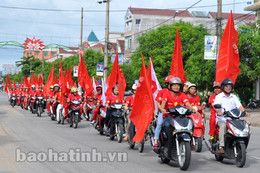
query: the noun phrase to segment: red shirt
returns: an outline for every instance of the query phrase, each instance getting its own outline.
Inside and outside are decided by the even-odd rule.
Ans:
[[[95,98],[97,98],[97,103],[101,103],[102,105],[102,99],[101,101],[102,94],[97,94],[96,93]]]
[[[54,91],[54,97],[56,97],[56,101],[60,101],[61,96],[61,92],[57,92],[55,93]]]
[[[209,97],[209,101],[208,102],[211,108],[211,114],[215,115],[216,114],[215,110],[212,106],[212,103],[214,103],[216,95],[215,93],[214,95],[212,95]]]
[[[126,98],[126,104],[128,104],[128,107],[132,108],[134,103],[134,95],[132,95]]]
[[[37,91],[36,93],[37,97],[44,97],[44,92],[42,91]]]
[[[120,95],[116,96],[114,94],[110,94],[107,98],[106,102],[108,105],[118,103],[122,103],[122,99],[118,96]]]
[[[157,95],[155,100],[161,104],[163,95],[165,92],[170,91],[166,88],[165,88],[161,90],[160,90]]]
[[[31,97],[35,97],[36,95],[36,91],[31,90],[29,94],[30,94]]]
[[[194,96],[190,98],[187,94],[187,96],[189,100],[189,104],[190,102],[191,106],[200,106],[200,97],[198,95],[194,95]]]
[[[186,104],[187,103],[189,103],[187,96],[183,93],[182,92],[178,93],[178,95],[177,96],[173,96],[171,91],[168,91],[164,93],[162,100],[167,102],[166,103],[164,110],[165,108],[166,110],[170,108],[172,108],[179,105],[183,105],[182,106]],[[169,116],[169,114],[164,114],[163,117]]]
[[[75,94],[70,94],[68,98],[71,100],[69,101],[73,100],[77,100],[81,101],[81,98],[79,94],[73,95]]]

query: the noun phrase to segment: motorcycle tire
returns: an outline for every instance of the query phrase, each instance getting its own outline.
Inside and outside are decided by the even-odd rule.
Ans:
[[[195,137],[195,151],[197,152],[201,152],[202,148],[202,137]]]
[[[236,162],[236,166],[241,168],[245,165],[246,159],[246,147],[244,143],[238,143],[236,146],[237,153]]]
[[[189,142],[182,142],[179,144],[180,154],[182,156],[178,157],[178,163],[180,167],[181,170],[187,170],[190,164],[191,158],[191,147]]]
[[[79,118],[79,115],[78,117],[75,113],[73,116],[73,127],[75,130],[78,126]]]
[[[223,156],[219,155],[220,154],[215,154],[215,157],[216,161],[222,161],[224,159]]]
[[[142,141],[138,143],[138,147],[139,153],[142,153],[144,149],[144,138]]]
[[[117,139],[118,143],[121,143],[123,139],[123,132],[124,128],[123,130],[123,124],[119,124],[121,123],[117,124],[118,128],[116,129],[118,130],[117,133]]]

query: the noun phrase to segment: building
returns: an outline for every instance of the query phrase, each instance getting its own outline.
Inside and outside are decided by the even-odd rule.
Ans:
[[[77,54],[77,53],[80,48],[78,47],[67,47],[70,49],[63,50],[65,49],[57,48],[57,49],[55,53],[55,56],[52,57],[48,59],[47,60],[46,58],[47,62],[52,62],[56,60],[56,59],[65,58],[72,56]]]
[[[142,35],[145,32],[151,30],[149,29],[154,29],[164,24],[172,24],[180,20],[185,21],[183,22],[188,22],[196,26],[201,24],[208,29],[211,34],[216,34],[216,24],[217,12],[209,12],[197,11],[189,12],[187,9],[186,11],[180,10],[158,9],[141,8],[137,8],[129,7],[127,10],[125,17],[125,58],[130,58],[132,54],[137,48],[139,46],[138,41],[138,37]],[[245,14],[233,13],[234,19],[236,24],[238,23],[243,24],[254,23],[256,18],[255,14]],[[224,29],[228,19],[229,13],[222,13],[222,28]]]
[[[18,67],[14,64],[3,64],[2,67],[2,74],[3,76],[9,74],[15,74],[19,72],[20,72],[22,67],[20,67],[22,66]]]

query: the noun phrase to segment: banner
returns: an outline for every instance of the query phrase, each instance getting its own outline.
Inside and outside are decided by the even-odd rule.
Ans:
[[[124,55],[122,54],[118,54],[118,64],[121,65],[123,64],[123,59]],[[115,54],[111,56],[111,60],[113,64],[116,56],[116,55],[117,54]]]
[[[207,60],[216,60],[216,52],[217,40],[217,36],[215,36],[205,35],[204,48],[204,59]]]
[[[74,66],[73,75],[73,77],[78,77],[78,66]]]
[[[97,64],[96,75],[99,76],[103,76],[104,65],[105,64],[100,62],[98,63]]]

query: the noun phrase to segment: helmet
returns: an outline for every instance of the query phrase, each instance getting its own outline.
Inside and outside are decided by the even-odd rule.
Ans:
[[[220,82],[218,82],[214,81],[213,86],[213,88],[217,87],[221,88],[221,86]]]
[[[54,87],[61,87],[57,84],[54,84]]]
[[[53,89],[55,87],[52,85],[51,84],[50,89]]]
[[[132,86],[132,90],[136,90],[137,88],[137,84],[133,84]]]
[[[101,85],[97,85],[96,88],[97,90],[97,88],[101,88],[102,90],[102,86]]]
[[[177,84],[182,85],[181,79],[177,77],[172,77],[174,78],[170,79],[169,83],[170,85]]]
[[[118,84],[115,84],[112,89],[113,91],[116,87],[117,88],[120,86]]]
[[[38,86],[38,90],[40,88],[43,88],[43,86]]]
[[[197,88],[196,84],[189,83],[191,84],[188,86],[188,89],[192,88],[190,87],[195,87],[197,90]]]
[[[35,88],[35,85],[32,85],[31,88]]]
[[[188,81],[187,81],[183,84],[186,86],[188,86],[192,84]]]
[[[78,90],[76,87],[72,87],[71,90],[72,93],[75,92],[79,91]]]
[[[224,90],[224,86],[231,85],[232,88],[232,90],[234,85],[231,79],[224,79],[221,83],[221,87],[222,91],[226,92]],[[229,94],[229,93],[228,92],[228,94]]]
[[[165,83],[169,83],[169,81],[175,76],[170,75],[166,77],[164,81]]]

